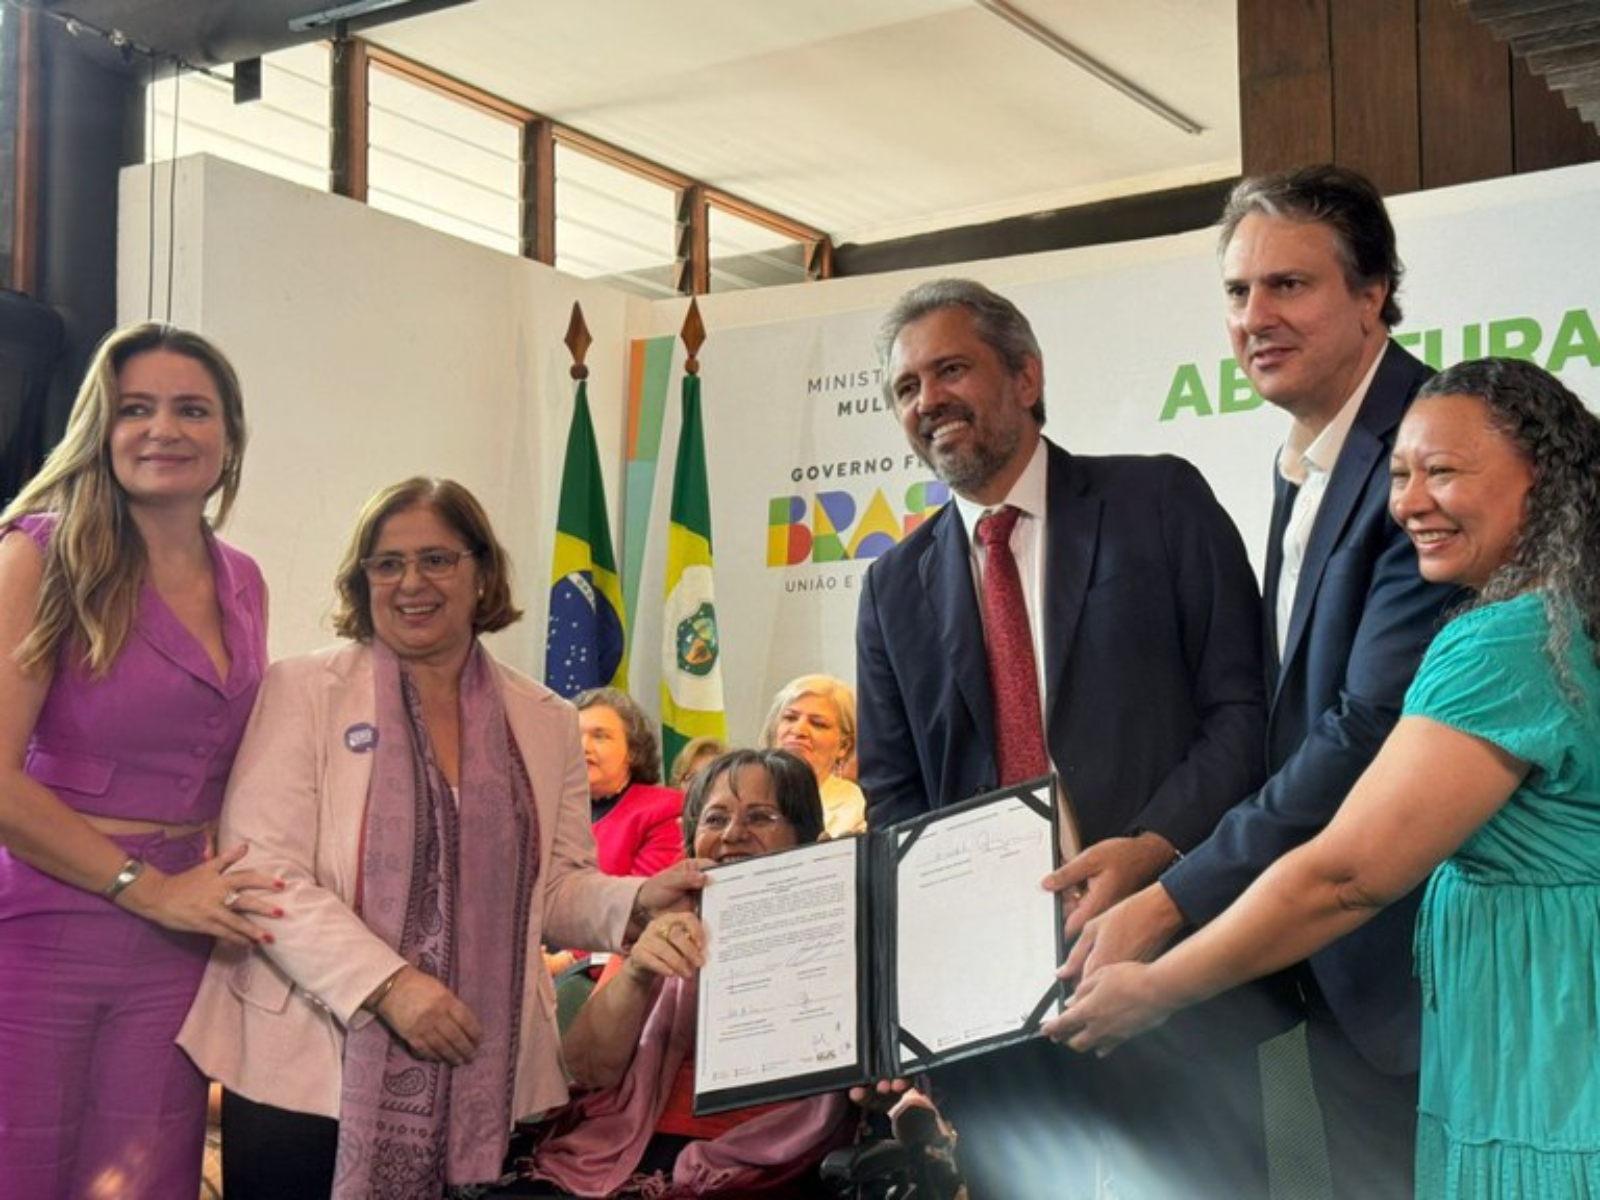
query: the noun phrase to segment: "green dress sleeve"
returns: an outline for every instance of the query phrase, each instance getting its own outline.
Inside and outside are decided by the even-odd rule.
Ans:
[[[1562,776],[1577,732],[1571,704],[1564,698],[1559,677],[1545,644],[1549,628],[1541,594],[1532,593],[1468,612],[1446,626],[1432,644],[1405,699],[1404,715],[1424,717],[1486,741],[1551,776]]]

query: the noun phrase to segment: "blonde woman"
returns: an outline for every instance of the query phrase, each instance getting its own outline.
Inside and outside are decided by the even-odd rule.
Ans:
[[[686,791],[693,778],[699,771],[717,758],[728,752],[729,746],[720,738],[702,735],[691,739],[680,749],[673,761],[670,773],[670,786],[681,791]]]
[[[209,858],[211,826],[265,666],[265,588],[255,563],[214,536],[236,497],[246,436],[240,387],[227,359],[203,337],[147,323],[112,333],[96,352],[61,443],[0,519],[0,1013],[0,1178],[8,1195],[195,1196],[199,1187],[206,1081],[173,1044],[215,939],[245,945],[272,937],[245,918],[276,916],[275,879],[253,870],[222,874],[245,854],[241,845]]]
[[[858,785],[844,774],[855,753],[856,709],[854,692],[844,681],[826,674],[806,674],[793,679],[779,691],[768,714],[762,734],[762,747],[784,749],[807,761],[817,776],[825,811],[825,826],[828,837],[841,837],[860,833],[866,830],[865,799]]]

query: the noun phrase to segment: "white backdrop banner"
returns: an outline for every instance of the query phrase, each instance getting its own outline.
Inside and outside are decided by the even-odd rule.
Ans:
[[[872,345],[881,311],[850,311],[719,330],[708,318],[709,338],[701,356],[717,579],[730,733],[738,741],[754,739],[770,696],[793,675],[820,669],[853,680],[855,615],[860,581],[869,563],[942,504],[948,493],[910,453],[883,393]],[[1017,283],[1017,261],[951,271],[989,280],[1028,313],[1044,349],[1048,436],[1077,453],[1179,453],[1199,466],[1239,526],[1258,565],[1264,549],[1272,462],[1286,419],[1256,396],[1229,354],[1211,231],[1149,243],[1036,257],[1034,277]],[[1436,366],[1487,353],[1528,357],[1556,372],[1592,405],[1600,400],[1600,170],[1587,167],[1396,199],[1391,206],[1408,272],[1399,296],[1407,317],[1396,333],[1403,345]],[[635,647],[658,640],[667,480],[657,477],[634,630]],[[677,440],[677,405],[668,401],[662,455],[666,460]],[[652,696],[654,680],[634,678],[635,693]],[[671,371],[673,397],[682,373],[680,348]]]

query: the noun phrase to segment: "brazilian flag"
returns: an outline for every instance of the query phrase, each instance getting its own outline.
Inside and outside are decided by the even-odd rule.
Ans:
[[[685,743],[696,736],[727,738],[720,665],[720,646],[712,574],[712,543],[709,492],[704,444],[699,376],[688,373],[683,382],[682,419],[672,491],[665,583],[661,710],[664,761],[671,762]]]
[[[569,698],[586,689],[599,686],[627,687],[626,637],[622,593],[611,541],[603,481],[584,380],[579,382],[566,452],[558,514],[547,637],[546,685]]]

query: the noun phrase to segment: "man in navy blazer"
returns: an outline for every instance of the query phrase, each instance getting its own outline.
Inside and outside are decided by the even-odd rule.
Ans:
[[[1261,781],[1264,708],[1257,586],[1238,532],[1193,466],[1173,457],[1079,457],[1043,439],[1043,362],[1028,322],[1009,302],[971,281],[945,280],[917,287],[896,303],[879,338],[887,391],[912,447],[955,494],[955,499],[872,565],[864,581],[858,620],[859,772],[871,826],[881,827],[1016,780],[999,778],[993,698],[978,585],[986,564],[973,550],[973,527],[983,511],[1006,503],[1023,510],[1011,540],[1029,613],[1048,756],[1069,797],[1082,853],[1073,861],[1068,931],[1144,884],[1210,833],[1222,813]],[[1240,1142],[1231,1113],[1259,1114],[1253,1038],[1223,1038],[1173,1057],[1168,1046],[1133,1046],[1104,1063],[1080,1059],[1043,1040],[936,1071],[933,1084],[961,1134],[961,1154],[975,1198],[1094,1195],[1109,1184],[1125,1195],[1247,1196],[1265,1181],[1258,1155]],[[982,963],[959,963],[952,970],[982,971]]]
[[[1234,354],[1262,396],[1291,415],[1291,431],[1279,457],[1265,576],[1264,607],[1270,705],[1266,784],[1225,818],[1214,834],[1149,888],[1088,926],[1070,962],[1088,972],[1107,962],[1154,957],[1181,929],[1215,918],[1270,863],[1323,829],[1394,725],[1413,674],[1455,591],[1422,581],[1411,542],[1388,515],[1389,461],[1399,420],[1431,370],[1388,338],[1401,315],[1395,296],[1402,272],[1383,200],[1367,179],[1343,168],[1315,167],[1241,182],[1223,212],[1222,269]],[[1369,1200],[1411,1195],[1420,1022],[1419,993],[1412,971],[1412,937],[1419,895],[1415,893],[1366,926],[1313,957],[1301,972],[1313,1080],[1323,1117],[1336,1196]]]

